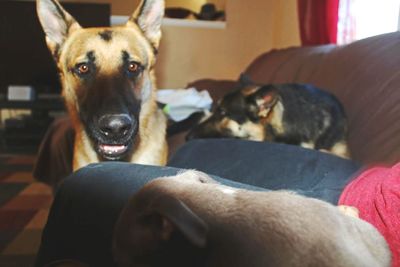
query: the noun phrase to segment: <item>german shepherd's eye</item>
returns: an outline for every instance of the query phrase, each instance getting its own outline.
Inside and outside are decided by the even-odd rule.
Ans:
[[[75,70],[77,74],[82,75],[88,74],[90,72],[90,68],[88,64],[86,63],[80,63],[75,66]]]
[[[128,74],[132,76],[136,76],[141,72],[142,68],[142,65],[141,67],[140,63],[134,61],[130,61],[132,62],[129,62],[127,66],[127,70]]]
[[[135,62],[130,62],[128,66],[128,71],[131,72],[135,72],[137,71],[139,67],[137,63]]]

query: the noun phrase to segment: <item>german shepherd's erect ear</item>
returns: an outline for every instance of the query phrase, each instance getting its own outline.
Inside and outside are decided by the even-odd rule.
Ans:
[[[164,1],[156,0],[142,0],[139,6],[130,18],[126,25],[128,26],[132,26],[132,23],[137,24],[146,37],[153,46],[154,48],[158,48],[161,37],[161,25],[164,14],[165,5]]]
[[[68,36],[74,31],[81,28],[81,27],[71,15],[66,11],[62,7],[56,0],[37,0],[37,11],[39,19],[45,33],[46,37],[46,41],[49,48],[55,58],[59,57],[58,56],[58,52],[60,48],[64,43]]]

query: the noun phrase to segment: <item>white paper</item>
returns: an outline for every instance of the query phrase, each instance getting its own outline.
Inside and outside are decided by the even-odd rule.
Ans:
[[[166,108],[163,109],[169,117],[171,119],[175,121],[181,121],[185,119],[195,112],[207,110],[210,110],[212,104],[212,100],[207,90],[197,91],[196,88],[189,88],[187,89],[162,89],[157,92],[157,101],[161,103],[166,104]]]

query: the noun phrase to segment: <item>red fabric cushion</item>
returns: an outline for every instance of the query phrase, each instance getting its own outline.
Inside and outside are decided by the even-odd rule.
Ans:
[[[388,243],[392,253],[392,267],[400,267],[400,162],[391,168],[383,167],[374,167],[365,171],[348,185],[343,192],[339,200],[339,205],[346,205],[358,208],[359,212],[360,218],[370,223],[376,227],[385,238]]]

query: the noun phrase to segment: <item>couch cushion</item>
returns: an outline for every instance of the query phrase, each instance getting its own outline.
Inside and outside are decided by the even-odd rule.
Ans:
[[[234,181],[274,190],[291,190],[307,196],[321,199],[336,204],[343,188],[359,170],[360,165],[352,161],[344,159],[325,153],[292,145],[232,139],[196,139],[188,142],[179,149],[168,162],[167,166],[186,169],[195,169]]]

